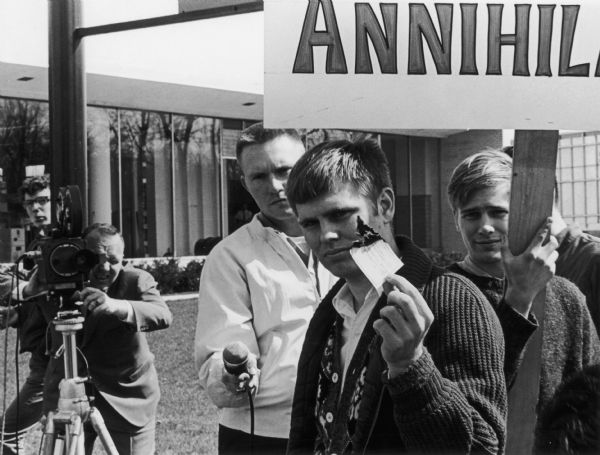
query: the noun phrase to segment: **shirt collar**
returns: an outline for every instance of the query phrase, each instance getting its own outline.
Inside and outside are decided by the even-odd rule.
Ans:
[[[365,297],[365,301],[357,314],[354,309],[354,298],[347,283],[346,282],[332,299],[332,304],[337,313],[344,318],[354,318],[359,314],[367,310],[370,312],[372,308],[380,298],[383,292],[382,288],[375,289],[375,288],[371,286]]]

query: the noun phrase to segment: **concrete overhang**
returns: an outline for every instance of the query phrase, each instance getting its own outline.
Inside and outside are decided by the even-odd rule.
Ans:
[[[469,131],[465,129],[381,129],[379,130],[371,130],[369,131],[382,134],[397,135],[402,135],[422,137],[437,138],[444,138],[454,134]]]
[[[227,118],[253,120],[261,120],[263,116],[263,96],[258,94],[143,80],[87,73],[87,105],[159,111],[219,118]],[[48,69],[43,67],[0,62],[0,96],[41,100],[48,101]]]
[[[87,91],[88,105],[157,111],[221,118],[228,118],[260,121],[263,117],[263,94],[258,94],[162,82],[95,74],[87,74]],[[0,96],[48,101],[48,68],[28,65],[0,62]],[[368,131],[383,134],[444,138],[467,130],[444,129],[376,129]]]

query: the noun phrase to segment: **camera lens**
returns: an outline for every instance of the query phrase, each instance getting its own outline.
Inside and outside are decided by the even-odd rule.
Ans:
[[[50,254],[49,263],[54,273],[63,277],[71,277],[79,273],[75,266],[74,258],[76,254],[80,249],[77,245],[70,243],[62,243],[55,247]]]

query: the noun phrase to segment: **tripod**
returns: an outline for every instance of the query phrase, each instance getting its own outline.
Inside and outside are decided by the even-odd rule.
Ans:
[[[85,392],[85,383],[90,379],[78,377],[78,368],[76,350],[76,332],[82,330],[84,318],[78,310],[72,311],[59,311],[52,322],[57,332],[61,333],[63,341],[65,378],[60,381],[58,407],[56,412],[49,412],[45,418],[42,441],[40,451],[44,455],[84,455],[84,435],[83,431],[84,423],[89,421],[105,449],[109,455],[119,455],[100,413],[91,403]]]

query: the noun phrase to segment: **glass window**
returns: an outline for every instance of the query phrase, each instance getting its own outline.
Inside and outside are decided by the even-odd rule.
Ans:
[[[559,158],[560,162],[559,166],[562,168],[572,167],[571,152],[571,148],[564,148],[559,151]]]
[[[597,164],[598,163],[597,158],[597,153],[596,146],[595,144],[593,145],[587,145],[585,148],[585,162],[586,166],[592,166]]]
[[[258,207],[249,193],[243,187],[241,183],[241,172],[236,160],[232,159],[223,159],[224,173],[224,178],[226,185],[225,189],[227,197],[226,202],[224,206],[226,211],[226,224],[224,227],[227,233],[231,233],[251,220],[252,216],[259,211]]]
[[[583,181],[585,178],[585,168],[582,166],[578,167],[574,167],[573,170],[573,180],[576,181]]]
[[[573,199],[572,184],[568,183],[564,183],[560,185],[560,191],[561,211],[564,216],[573,216],[574,211],[573,203]]]
[[[121,162],[121,230],[125,238],[127,256],[134,257],[156,256],[159,252],[157,242],[157,228],[161,231],[161,242],[170,237],[168,223],[162,222],[159,229],[157,226],[157,216],[169,209],[162,206],[158,211],[156,205],[157,201],[155,188],[158,182],[160,187],[170,182],[164,174],[164,162],[155,167],[155,155],[162,159],[165,153],[169,157],[170,145],[170,114],[141,111],[128,111],[124,110],[120,112]]]
[[[566,136],[562,136],[564,137],[560,137],[559,140],[558,145],[559,149],[565,148],[571,146],[571,141],[570,137]]]
[[[565,182],[569,182],[573,180],[573,172],[572,168],[568,167],[570,168],[563,168],[560,170],[561,180],[561,181]]]
[[[22,206],[18,190],[25,176],[25,167],[31,165],[45,165],[45,173],[50,173],[50,148],[48,104],[44,102],[7,98],[0,98],[0,167],[3,171],[3,176],[0,180],[0,240],[11,244],[9,228],[25,228],[24,244],[31,240],[32,235],[29,229],[27,215]],[[13,260],[10,256],[10,248],[0,248],[0,262]]]
[[[573,150],[573,166],[583,166],[584,164],[584,152],[583,147],[574,147]]]
[[[576,182],[572,185],[574,186],[573,191],[576,196],[574,199],[574,215],[584,215],[586,210],[585,203],[585,186],[584,182]]]
[[[175,250],[176,255],[180,256],[193,254],[194,246],[198,240],[210,237],[220,236],[220,229],[219,198],[220,194],[219,185],[220,146],[221,142],[221,121],[216,119],[192,116],[179,116],[173,115],[174,139],[174,198],[175,202],[174,215],[176,245]]]
[[[598,197],[599,199],[598,190],[598,181],[587,181],[585,185],[586,185],[586,192],[585,196],[586,206],[586,215],[598,215]]]
[[[108,109],[97,107],[87,107],[88,186],[88,197],[90,222],[107,222],[119,227],[118,211],[119,191],[118,181],[113,177],[112,167],[113,155],[118,148],[117,128],[113,121],[117,115],[116,109]],[[115,177],[119,177],[116,172]]]

